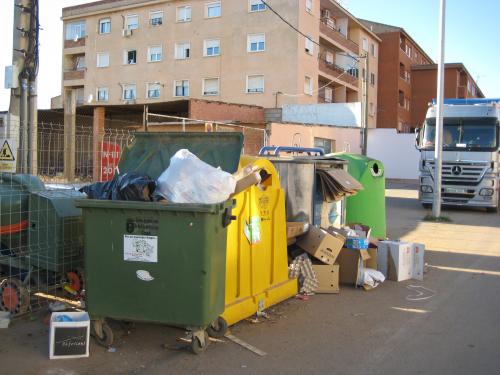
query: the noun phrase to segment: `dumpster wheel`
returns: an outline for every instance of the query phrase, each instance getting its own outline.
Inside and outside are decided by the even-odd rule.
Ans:
[[[194,354],[199,354],[205,351],[208,346],[210,342],[209,336],[207,332],[204,330],[203,331],[195,332],[192,333],[191,346],[191,350],[192,350]]]
[[[92,335],[96,341],[98,345],[107,348],[111,347],[114,341],[114,335],[112,330],[110,326],[105,321],[97,322],[98,321],[92,323]],[[100,324],[100,334],[98,331],[98,327],[95,326]]]
[[[0,308],[1,310],[10,312],[13,315],[17,315],[22,314],[27,312],[29,308],[30,302],[29,292],[19,279],[15,278],[8,278],[1,281],[0,286]]]
[[[217,338],[223,338],[226,333],[228,329],[228,325],[225,319],[221,317],[218,317],[216,321],[211,324],[207,327],[207,333],[208,333],[210,337]]]

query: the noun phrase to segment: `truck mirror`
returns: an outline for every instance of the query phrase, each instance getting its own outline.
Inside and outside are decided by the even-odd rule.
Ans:
[[[415,148],[419,150],[420,148],[420,134],[421,128],[416,128],[415,131]]]

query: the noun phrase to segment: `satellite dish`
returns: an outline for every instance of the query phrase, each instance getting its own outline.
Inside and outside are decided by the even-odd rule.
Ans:
[[[93,96],[91,93],[88,97],[87,102],[89,104],[91,104],[93,100]]]

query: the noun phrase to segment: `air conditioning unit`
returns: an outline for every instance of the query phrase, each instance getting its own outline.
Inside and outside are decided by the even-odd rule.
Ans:
[[[330,10],[326,9],[322,10],[322,17],[325,18],[330,18],[331,16]]]
[[[132,36],[133,33],[132,30],[128,29],[123,29],[122,32],[122,36],[124,37],[128,37]]]

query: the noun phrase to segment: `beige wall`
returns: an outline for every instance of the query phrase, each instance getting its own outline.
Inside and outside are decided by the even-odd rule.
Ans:
[[[360,143],[361,141],[360,134],[361,128],[348,128],[328,126],[322,126],[295,124],[272,123],[267,126],[271,133],[268,140],[268,145],[275,146],[289,146],[293,145],[300,140],[299,146],[304,147],[314,147],[314,137],[330,139],[335,141],[335,152],[349,151],[353,153],[361,153]]]
[[[248,13],[248,1],[222,1],[222,14],[220,18],[204,19],[204,7],[207,1],[194,0],[189,1],[165,1],[155,5],[115,11],[85,17],[87,35],[85,49],[87,68],[85,76],[85,98],[96,95],[96,87],[109,87],[109,104],[121,104],[121,84],[135,83],[137,88],[137,103],[173,100],[173,80],[189,79],[190,83],[190,97],[239,103],[249,103],[266,107],[275,106],[275,92],[296,93],[299,86],[303,89],[303,76],[297,74],[297,54],[298,44],[302,45],[301,56],[304,43],[298,43],[298,35],[282,22],[270,11]],[[275,0],[272,5],[291,22],[297,24],[298,0]],[[247,33],[266,33],[266,52],[247,53]],[[263,74],[265,79],[265,92],[261,94],[246,94],[246,75]],[[122,17],[128,14],[139,14],[139,29],[133,31],[133,35],[127,38],[122,36]],[[220,96],[202,96],[202,78],[220,77]],[[203,57],[203,39],[221,39],[221,57]],[[175,42],[191,42],[191,58],[184,60],[174,60],[174,46]],[[192,22],[176,23],[176,6],[192,5]],[[146,99],[146,82],[159,82],[163,85],[160,99]],[[147,48],[152,45],[162,45],[163,55],[161,62],[147,62]],[[164,24],[156,27],[149,25],[149,11],[164,10]],[[136,48],[138,56],[136,65],[123,65],[123,50]],[[98,52],[110,52],[110,66],[106,68],[96,68],[96,56]],[[98,35],[98,21],[106,17],[111,17],[111,34]],[[303,98],[286,97],[285,103],[294,103]]]

